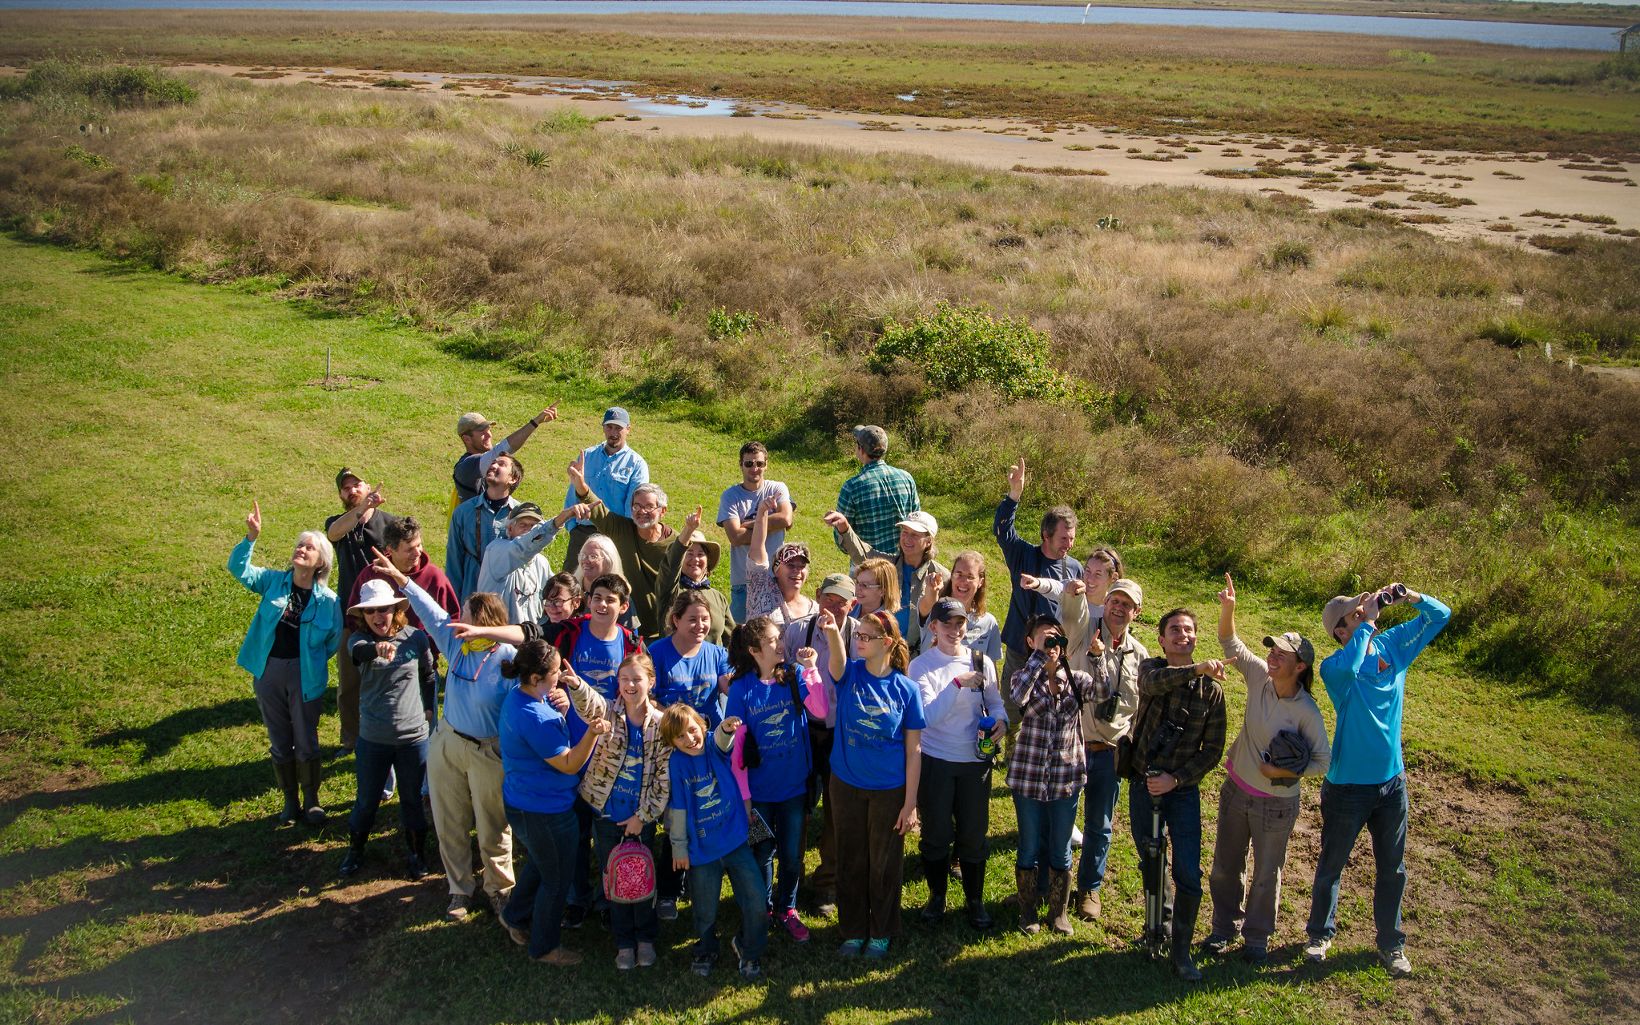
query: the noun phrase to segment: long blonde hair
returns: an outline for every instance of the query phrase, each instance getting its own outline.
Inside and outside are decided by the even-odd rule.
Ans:
[[[880,586],[883,593],[882,609],[890,613],[899,612],[901,600],[899,588],[899,572],[893,563],[881,558],[869,558],[861,562],[855,573],[856,581],[860,574],[869,572]]]

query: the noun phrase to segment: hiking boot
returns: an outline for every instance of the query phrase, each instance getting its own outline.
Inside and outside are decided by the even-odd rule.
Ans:
[[[615,960],[615,967],[621,971],[627,971],[636,967],[636,954],[634,949],[630,948],[622,948],[618,950]]]
[[[1223,954],[1229,947],[1233,941],[1233,937],[1226,936],[1211,932],[1199,945],[1198,951],[1203,954],[1218,956]]]
[[[1320,963],[1324,961],[1332,944],[1332,939],[1311,936],[1305,948],[1304,955],[1306,961],[1313,963]]]
[[[355,875],[361,870],[363,857],[367,838],[365,834],[350,831],[350,849],[338,869],[338,875],[344,879],[350,878]]]
[[[1041,928],[1037,918],[1037,899],[1035,894],[1036,876],[1036,869],[1032,868],[1028,869],[1016,868],[1016,886],[1017,890],[1016,901],[1018,912],[1018,925],[1021,931],[1029,935],[1036,935]]]
[[[1070,875],[1068,869],[1056,869],[1050,871],[1050,888],[1048,902],[1048,913],[1049,925],[1052,930],[1063,935],[1073,935],[1074,928],[1067,913],[1070,891]]]
[[[778,924],[783,927],[791,940],[797,943],[807,943],[810,938],[810,932],[800,919],[794,909],[786,912],[782,915],[775,917]]]
[[[924,859],[923,863],[929,890],[929,899],[919,914],[919,920],[926,925],[938,925],[943,919],[945,909],[949,878],[950,858],[944,859]]]
[[[317,828],[323,825],[327,817],[320,802],[319,793],[322,776],[322,763],[316,759],[296,763],[297,778],[301,785],[302,795],[302,817],[309,826]]]
[[[466,920],[470,912],[470,897],[462,894],[452,894],[445,915],[446,920],[458,922]]]
[[[653,943],[639,941],[637,946],[636,961],[639,968],[653,967],[657,962],[657,953]]]
[[[984,899],[985,867],[983,862],[964,864],[961,880],[964,893],[966,917],[970,927],[980,931],[988,930],[994,926],[994,921],[986,910]]]
[[[1174,915],[1172,924],[1170,960],[1175,972],[1183,982],[1200,982],[1204,976],[1192,960],[1190,951],[1193,932],[1201,900],[1200,894],[1176,893]]]
[[[298,801],[298,781],[296,764],[289,762],[274,762],[276,780],[283,796],[283,807],[277,819],[278,825],[285,826],[293,824],[299,816],[301,811]]]
[[[1413,973],[1412,966],[1406,954],[1404,946],[1398,946],[1391,949],[1378,951],[1379,957],[1389,975],[1393,978],[1410,978]]]
[[[1101,916],[1102,910],[1101,898],[1098,890],[1078,891],[1075,902],[1076,912],[1079,917],[1089,920],[1096,920]]]
[[[560,967],[568,967],[580,964],[583,960],[583,956],[579,953],[560,946],[547,954],[532,958],[538,963]]]

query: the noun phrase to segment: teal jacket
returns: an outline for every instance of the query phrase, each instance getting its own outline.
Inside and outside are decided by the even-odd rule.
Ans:
[[[292,578],[292,570],[276,571],[250,564],[255,543],[247,538],[240,541],[230,554],[227,566],[229,572],[249,590],[260,595],[262,600],[254,616],[238,654],[237,664],[255,677],[262,675],[272,646],[276,627],[288,601]],[[329,661],[337,652],[342,626],[341,609],[336,593],[323,584],[315,581],[312,598],[303,612],[299,633],[301,649],[300,674],[304,699],[310,701],[322,697],[328,686]]]

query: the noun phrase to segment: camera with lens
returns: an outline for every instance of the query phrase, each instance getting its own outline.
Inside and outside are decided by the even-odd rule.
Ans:
[[[1095,704],[1094,714],[1098,720],[1108,723],[1113,722],[1117,713],[1119,694],[1113,694]]]

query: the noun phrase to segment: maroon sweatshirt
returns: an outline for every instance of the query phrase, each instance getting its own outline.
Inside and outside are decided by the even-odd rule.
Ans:
[[[423,590],[454,619],[460,619],[461,606],[457,593],[443,571],[430,560],[427,553],[422,551],[417,567],[406,575]],[[384,575],[372,567],[366,567],[355,579],[347,600],[346,608],[350,610],[359,601],[363,584],[370,580],[385,579]],[[348,628],[361,631],[367,629],[359,617],[348,614]],[[419,629],[422,625],[413,608],[407,608],[409,624]],[[394,593],[403,598],[403,592],[395,586]]]

